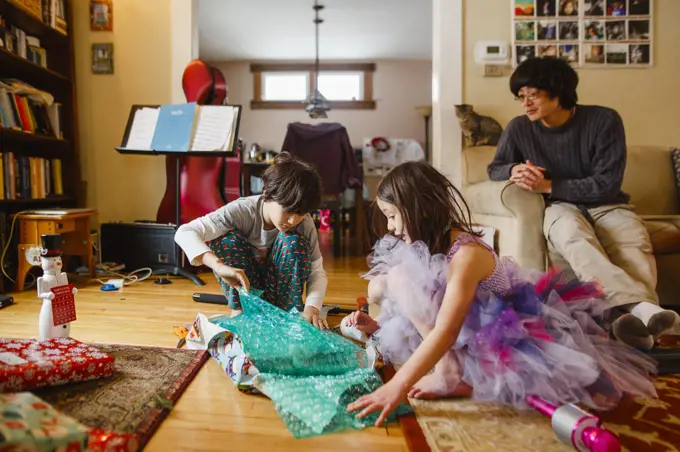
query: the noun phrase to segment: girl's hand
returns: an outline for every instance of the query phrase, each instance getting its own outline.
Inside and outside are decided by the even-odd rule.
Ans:
[[[358,410],[363,409],[356,417],[362,418],[371,413],[380,410],[382,410],[375,424],[376,427],[380,427],[390,413],[406,400],[407,390],[393,379],[372,393],[363,396],[354,402],[349,404],[347,408],[347,412],[354,412]]]
[[[225,264],[219,263],[214,270],[216,274],[220,276],[223,281],[231,287],[237,290],[243,288],[248,292],[251,284],[245,274],[244,270],[230,267]]]
[[[367,314],[361,311],[355,311],[346,318],[346,326],[355,326],[358,330],[363,332],[370,336],[372,334],[379,329],[379,324],[371,317]]]
[[[309,322],[316,327],[320,329],[328,329],[328,325],[326,321],[322,317],[320,311],[316,307],[310,306],[305,306],[303,313],[303,315],[307,320]]]

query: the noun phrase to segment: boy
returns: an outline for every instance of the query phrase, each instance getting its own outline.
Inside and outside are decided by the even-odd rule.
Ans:
[[[315,168],[284,153],[278,155],[273,163],[263,174],[263,194],[241,198],[226,205],[215,211],[179,227],[175,239],[193,265],[206,265],[213,270],[227,298],[232,309],[241,309],[237,289],[249,290],[251,286],[263,290],[263,299],[285,310],[298,309],[309,322],[320,328],[328,328],[320,313],[328,281],[323,266],[316,227],[309,213],[318,209],[321,201],[321,184]],[[307,294],[303,309],[302,294],[306,284]]]

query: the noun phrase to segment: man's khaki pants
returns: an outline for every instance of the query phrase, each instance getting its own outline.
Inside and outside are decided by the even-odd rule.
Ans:
[[[659,305],[655,289],[657,281],[657,271],[649,234],[643,222],[630,205],[608,205],[587,210],[591,221],[572,203],[556,202],[546,208],[544,219],[544,233],[547,240],[549,257],[552,264],[572,271],[582,281],[597,280],[603,288],[609,302],[609,307],[619,306],[646,301]]]

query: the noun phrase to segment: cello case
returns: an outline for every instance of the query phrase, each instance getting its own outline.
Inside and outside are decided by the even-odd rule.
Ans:
[[[233,193],[235,185],[240,193],[240,155],[234,157],[182,157],[166,156],[166,190],[158,209],[156,222],[161,223],[174,223],[176,214],[175,210],[176,172],[175,159],[180,157],[180,225],[220,208],[226,203],[225,188]],[[195,102],[200,105],[224,105],[227,101],[227,85],[223,74],[215,68],[200,60],[192,60],[183,73],[182,83],[187,102]],[[236,170],[239,174],[235,179],[232,175]],[[227,177],[227,166],[232,177]]]

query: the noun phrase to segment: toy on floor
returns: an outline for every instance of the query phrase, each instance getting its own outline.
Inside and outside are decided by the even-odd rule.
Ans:
[[[62,267],[62,253],[60,249],[61,239],[61,234],[43,234],[41,238],[42,244],[40,251],[41,266],[43,270],[43,275],[37,279],[37,294],[43,301],[39,316],[39,340],[45,340],[60,337],[70,337],[70,323],[76,319],[74,295],[78,292],[76,288],[69,284],[67,274],[61,271]]]
[[[365,301],[366,304],[374,304],[379,306],[387,293],[387,279],[386,275],[378,275],[368,283],[368,298]],[[358,329],[357,326],[349,326],[348,323],[351,314],[342,319],[340,326],[340,330],[342,335],[350,339],[366,343],[370,337]],[[360,310],[363,310],[363,299],[358,299],[357,303]]]
[[[612,433],[604,428],[597,417],[571,404],[564,405],[557,407],[536,396],[528,396],[527,403],[544,415],[551,418],[553,430],[558,439],[567,444],[571,445],[580,452],[620,452],[621,448],[618,438]]]

